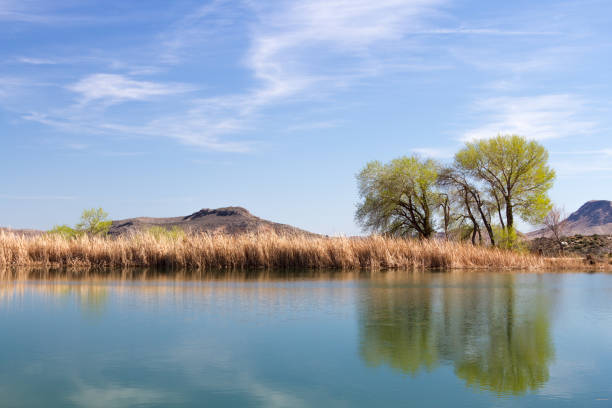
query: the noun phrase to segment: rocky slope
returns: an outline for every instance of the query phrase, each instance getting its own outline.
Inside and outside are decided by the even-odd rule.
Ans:
[[[607,200],[593,200],[586,203],[573,213],[564,221],[563,230],[563,235],[567,236],[582,235],[586,236],[595,235],[612,235],[612,202]],[[541,229],[527,234],[529,239],[551,236],[550,232],[545,229]]]
[[[146,230],[154,226],[158,226],[166,228],[179,227],[189,233],[202,233],[200,232],[234,234],[264,232],[272,232],[282,235],[316,235],[311,233],[285,224],[281,224],[262,219],[253,215],[243,207],[227,207],[215,209],[203,209],[187,216],[167,218],[158,218],[142,217],[113,221],[109,234],[114,235],[122,235],[134,232]]]
[[[579,234],[563,238],[563,251],[561,251],[558,243],[553,238],[540,237],[529,241],[529,248],[534,252],[541,253],[548,256],[558,256],[562,253],[567,256],[592,256],[607,259],[612,263],[612,235],[597,235],[587,236]]]

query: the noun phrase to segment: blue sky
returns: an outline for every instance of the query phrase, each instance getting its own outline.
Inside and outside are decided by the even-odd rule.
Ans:
[[[113,218],[186,215],[201,208],[240,205],[261,217],[326,234],[358,234],[353,218],[357,194],[355,175],[368,160],[386,160],[415,152],[445,161],[466,141],[512,131],[540,141],[550,150],[550,161],[558,175],[551,197],[570,212],[589,199],[612,199],[611,77],[612,69],[612,4],[608,1],[516,1],[512,2],[417,0],[196,1],[76,1],[0,0],[0,225],[18,228],[47,228],[60,223],[74,224],[83,208],[103,206]]]

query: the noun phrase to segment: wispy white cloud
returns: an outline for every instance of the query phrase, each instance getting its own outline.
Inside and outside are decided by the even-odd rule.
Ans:
[[[479,117],[484,117],[482,126],[468,130],[462,134],[461,140],[466,141],[491,137],[500,134],[519,134],[532,139],[540,140],[575,136],[587,134],[595,128],[596,122],[585,118],[587,102],[578,96],[566,94],[550,94],[546,95],[519,97],[501,97],[485,98],[475,103],[475,110]]]
[[[271,7],[249,3],[255,14],[250,30],[249,46],[243,62],[256,81],[256,85],[240,93],[193,99],[185,103],[185,110],[165,114],[139,124],[110,120],[106,117],[91,117],[80,112],[29,112],[24,118],[72,132],[117,133],[141,136],[170,137],[187,144],[215,150],[242,152],[250,150],[255,143],[227,140],[227,136],[248,130],[264,109],[276,104],[317,97],[343,87],[355,80],[384,73],[388,69],[405,70],[424,69],[423,64],[407,61],[394,60],[389,64],[376,56],[376,44],[398,41],[410,30],[417,26],[424,26],[424,21],[444,0],[419,0],[408,2],[397,0],[384,0],[380,2],[335,0],[330,1],[315,0],[298,3],[282,2]],[[80,94],[80,108],[91,103],[107,105],[136,100],[148,100],[158,96],[168,95],[193,90],[188,85],[138,81],[122,75],[97,73],[90,75],[71,85],[69,89]],[[198,27],[198,22],[225,9],[225,1],[215,1],[181,20],[166,36],[161,48],[173,51],[198,44],[198,36],[210,35]],[[344,62],[336,64],[322,64],[321,59],[336,59]]]
[[[609,176],[612,172],[612,148],[604,148],[597,150],[554,151],[550,154],[553,167],[556,169],[558,174],[562,176],[572,176],[583,175],[586,173],[597,173]]]
[[[434,12],[434,7],[443,4],[441,0],[418,0],[409,2],[394,0],[386,0],[374,2],[362,0],[347,1],[343,0],[317,0],[295,3],[284,3],[285,7],[279,10],[264,11],[260,19],[261,24],[253,30],[252,44],[247,56],[247,65],[262,85],[251,93],[254,106],[303,92],[316,86],[331,86],[343,82],[342,78],[358,77],[371,72],[367,70],[369,62],[376,59],[374,46],[382,42],[399,41],[413,27],[423,25],[426,18]],[[322,68],[327,65],[319,62],[334,56],[348,58],[334,65],[333,70]]]
[[[17,95],[21,94],[26,87],[30,87],[38,85],[36,81],[31,81],[26,78],[14,76],[0,76],[0,100],[5,103],[7,100],[12,98]]]
[[[59,63],[56,59],[45,58],[25,57],[24,57],[17,57],[16,60],[17,62],[25,64],[38,65],[54,65]]]
[[[107,132],[117,132],[139,136],[147,136],[159,138],[166,137],[175,139],[184,144],[217,151],[240,153],[251,151],[254,144],[254,141],[232,141],[222,136],[234,133],[242,126],[236,120],[229,118],[222,120],[213,120],[197,114],[198,108],[175,116],[169,115],[138,125],[128,125],[108,123],[100,124],[100,130]]]
[[[118,61],[99,55],[95,55],[95,53],[63,56],[54,55],[50,51],[49,53],[41,54],[37,56],[23,55],[14,57],[5,61],[5,63],[20,64],[38,66],[63,65],[94,64],[98,66],[102,65],[106,65],[112,68],[116,68]]]
[[[548,36],[559,34],[553,30],[507,29],[459,24],[440,28],[435,22],[448,0],[307,0],[299,2],[281,1],[273,4],[247,1],[239,5],[222,0],[214,0],[179,19],[157,37],[156,64],[143,64],[118,63],[116,69],[127,74],[96,73],[88,75],[67,87],[79,95],[78,111],[63,110],[29,112],[24,118],[72,132],[115,133],[145,137],[169,137],[186,144],[214,150],[241,152],[251,150],[256,143],[229,139],[233,136],[248,133],[270,107],[324,98],[373,78],[388,74],[445,69],[452,67],[453,59],[431,61],[417,56],[425,43],[421,35],[450,36]],[[238,17],[248,29],[239,31],[247,45],[242,62],[253,80],[248,87],[235,93],[221,93],[211,97],[186,97],[181,104],[151,118],[145,115],[139,120],[128,121],[104,113],[103,108],[110,105],[132,101],[157,102],[170,95],[194,91],[188,84],[137,80],[132,77],[138,74],[152,75],[173,64],[180,64],[193,51],[201,52],[202,44],[225,36],[219,33],[237,35],[231,27]],[[463,138],[472,138],[512,128],[537,138],[556,137],[558,132],[572,132],[585,123],[576,121],[565,95],[545,95],[539,98],[524,100],[533,104],[532,109],[514,109],[510,98],[488,99],[480,109],[486,111],[488,102],[500,103],[500,107],[487,111],[490,122],[468,132]],[[58,60],[20,56],[22,64],[52,64]],[[511,60],[505,70],[524,69],[531,65],[523,60]],[[558,130],[549,124],[558,118],[576,126]],[[315,123],[332,123],[326,118],[317,118]],[[298,129],[306,125],[298,123],[292,126]],[[403,51],[389,54],[390,49]],[[552,107],[543,106],[552,102]]]
[[[256,16],[250,30],[250,45],[243,62],[258,84],[242,93],[225,95],[195,101],[190,111],[181,117],[176,116],[157,119],[154,125],[173,130],[169,132],[185,143],[215,147],[219,144],[210,142],[210,138],[245,130],[261,111],[272,105],[321,96],[356,80],[384,73],[388,68],[404,70],[424,69],[423,65],[412,61],[393,61],[388,65],[376,56],[376,44],[398,41],[416,26],[424,26],[424,19],[435,12],[435,7],[444,4],[444,0],[418,0],[410,2],[395,0],[384,0],[376,2],[361,0],[315,0],[302,2],[282,2],[272,7],[251,3]],[[171,41],[166,41],[166,48],[175,49],[197,41],[194,34],[203,34],[194,27],[193,22],[217,12],[226,3],[217,1],[185,18],[172,33]],[[326,59],[337,59],[334,65],[320,63]],[[145,127],[140,132],[150,133],[151,128]]]
[[[52,8],[60,6],[59,2],[49,2],[33,0],[24,0],[20,1],[8,0],[2,0],[0,3],[0,21],[17,23],[38,24],[54,24],[72,22],[90,22],[94,20],[94,17],[79,16],[66,16],[53,13]]]
[[[217,151],[240,153],[251,151],[256,142],[252,141],[235,141],[229,140],[223,136],[237,132],[241,125],[229,117],[226,121],[212,121],[204,115],[199,114],[200,109],[193,109],[175,115],[169,114],[137,124],[127,124],[105,120],[101,118],[81,118],[78,112],[63,113],[59,115],[36,113],[30,113],[23,116],[24,119],[36,122],[59,129],[66,132],[78,134],[127,135],[132,137],[163,138],[172,138],[184,144]]]
[[[239,2],[230,2],[226,0],[212,0],[179,19],[159,34],[156,42],[159,44],[158,59],[165,64],[178,64],[188,57],[188,51],[197,47],[201,53],[204,44],[209,44],[235,37],[231,29],[237,24],[237,20],[242,9]]]
[[[146,17],[150,17],[141,11],[137,13],[129,14],[130,13],[104,15],[96,14],[81,13],[82,7],[86,2],[76,2],[69,0],[57,0],[53,1],[41,0],[2,0],[0,3],[0,20],[9,23],[16,23],[34,25],[60,25],[75,24],[79,25],[86,24],[103,24],[114,23],[122,21],[134,21],[140,18]]]
[[[226,109],[227,117],[217,112],[212,116],[207,116],[207,123],[215,128],[230,121],[236,129],[244,129],[257,113],[271,105],[321,96],[349,86],[365,78],[383,75],[392,71],[400,72],[446,69],[450,66],[415,60],[409,49],[405,56],[391,59],[378,53],[378,48],[387,46],[405,41],[407,36],[418,34],[447,35],[451,34],[472,35],[550,35],[555,33],[468,27],[450,28],[432,28],[429,20],[439,14],[439,8],[446,4],[446,0],[385,0],[373,2],[368,0],[312,0],[299,2],[280,2],[271,7],[264,4],[251,4],[256,15],[251,30],[250,45],[245,58],[245,64],[259,84],[242,94],[223,96],[201,101],[206,105],[218,104]],[[178,47],[193,41],[193,22],[200,18],[216,13],[226,2],[216,1],[181,21],[181,30],[174,31],[172,40]],[[324,63],[333,60],[333,64]]]
[[[80,102],[84,104],[94,101],[101,101],[107,104],[113,104],[128,100],[146,100],[156,96],[188,92],[194,89],[186,84],[174,83],[176,84],[165,84],[146,81],[137,81],[118,74],[105,74],[100,73],[87,76],[76,83],[67,88],[81,95]]]

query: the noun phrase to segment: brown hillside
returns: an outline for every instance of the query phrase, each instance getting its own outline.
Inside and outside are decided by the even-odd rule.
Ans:
[[[179,227],[189,233],[219,233],[232,235],[246,233],[260,233],[271,232],[281,235],[316,235],[309,232],[284,224],[277,223],[262,219],[253,215],[243,207],[227,207],[215,209],[204,209],[183,217],[159,218],[142,217],[113,221],[110,231],[110,235],[124,235],[134,232],[143,231],[155,226],[166,228]]]
[[[39,235],[43,233],[43,231],[36,230],[30,229],[14,229],[10,228],[0,227],[0,233],[5,232],[3,233],[8,233],[17,235],[28,236],[32,236]]]

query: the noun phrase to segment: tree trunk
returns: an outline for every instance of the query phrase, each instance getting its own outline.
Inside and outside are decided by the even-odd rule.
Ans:
[[[511,200],[510,196],[505,198],[506,204],[506,227],[507,231],[510,231],[513,227],[513,210],[510,199]]]
[[[493,195],[496,201],[497,209],[498,214],[500,222],[502,229],[505,229],[505,225],[503,219],[501,211],[501,204],[498,196],[496,192],[494,191],[493,190]]]
[[[425,223],[424,229],[424,233],[423,235],[425,239],[430,239],[432,236],[434,231],[428,219]]]
[[[469,199],[470,193],[467,189],[463,189],[463,198],[465,207],[468,214],[468,217],[472,223],[473,227],[471,240],[473,245],[477,245],[475,240],[477,232],[480,235],[480,228],[471,208]]]
[[[423,229],[423,235],[425,239],[430,239],[433,234],[434,230],[431,223],[431,215],[429,207],[426,198],[424,196],[422,201],[423,203],[424,216]]]
[[[480,215],[484,225],[490,238],[491,244],[493,246],[495,246],[495,242],[494,235],[491,225],[491,224],[488,220],[480,204],[477,204]]]

